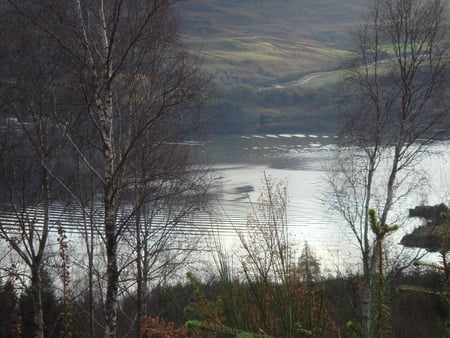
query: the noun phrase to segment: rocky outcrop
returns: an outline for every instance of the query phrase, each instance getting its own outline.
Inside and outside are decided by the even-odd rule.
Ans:
[[[419,217],[425,220],[425,224],[417,228],[410,234],[405,235],[400,242],[403,246],[414,248],[423,248],[430,252],[435,252],[441,250],[444,235],[449,236],[443,233],[447,231],[448,227],[443,224],[441,214],[449,212],[448,207],[442,203],[434,206],[418,206],[413,209],[409,209],[409,217]],[[449,244],[447,244],[447,249],[449,248]]]
[[[441,204],[433,206],[426,206],[424,205],[415,207],[414,209],[409,209],[409,217],[418,217],[422,218],[426,220],[427,225],[439,225],[442,219],[440,215],[444,212],[448,212],[448,208],[445,204],[441,203]]]
[[[430,252],[436,252],[440,250],[442,242],[443,228],[445,228],[441,225],[431,226],[425,225],[417,228],[410,234],[405,235],[399,243],[407,247],[416,248],[421,248],[425,249]]]

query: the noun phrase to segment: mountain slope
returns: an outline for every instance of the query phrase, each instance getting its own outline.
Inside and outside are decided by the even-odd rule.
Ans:
[[[218,76],[221,82],[231,84],[246,84],[262,86],[284,80],[291,80],[300,75],[335,68],[349,52],[348,33],[367,9],[365,2],[356,0],[199,0],[185,0],[177,3],[181,29],[184,33],[183,39],[191,50],[199,52],[204,59],[206,68]]]

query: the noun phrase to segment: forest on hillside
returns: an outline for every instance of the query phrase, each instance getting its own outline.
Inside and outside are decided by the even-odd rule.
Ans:
[[[271,1],[234,1],[225,3],[221,1],[190,0],[177,3],[180,27],[185,45],[202,60],[203,67],[213,76],[214,92],[206,108],[213,119],[207,128],[213,133],[223,134],[278,133],[314,132],[337,133],[342,126],[339,116],[343,101],[351,99],[342,90],[342,81],[351,74],[351,64],[357,56],[355,31],[371,12],[371,2],[350,0],[340,1],[329,0],[309,1],[279,1],[275,7]],[[394,56],[390,50],[383,50],[383,58],[388,60]],[[443,93],[443,99],[449,100],[448,93]],[[307,77],[313,77],[310,81],[302,82]]]
[[[198,52],[204,66],[213,76],[216,87],[214,99],[208,104],[208,110],[220,118],[220,122],[209,125],[210,132],[223,134],[234,133],[296,132],[317,131],[333,133],[338,131],[337,100],[338,82],[345,73],[352,48],[349,32],[356,27],[368,7],[368,3],[359,1],[279,1],[275,7],[271,1],[241,1],[231,2],[192,0],[178,3],[180,27],[185,44],[190,50]],[[288,85],[281,88],[280,84],[288,83],[322,71],[321,77],[303,85]]]

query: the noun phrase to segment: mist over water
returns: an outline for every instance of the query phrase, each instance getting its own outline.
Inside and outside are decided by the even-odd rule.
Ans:
[[[328,187],[325,178],[326,170],[332,163],[336,153],[335,137],[330,135],[310,134],[267,134],[261,135],[227,136],[214,137],[211,141],[199,147],[197,155],[200,161],[212,167],[218,195],[217,208],[222,215],[222,222],[233,223],[233,227],[245,227],[247,216],[252,213],[251,202],[256,202],[263,188],[263,174],[286,183],[288,191],[287,219],[291,241],[297,244],[300,252],[306,240],[321,261],[323,273],[356,272],[359,268],[359,254],[354,236],[337,214],[330,210],[326,200]],[[417,219],[408,219],[408,209],[423,203],[432,205],[448,201],[450,189],[450,172],[447,160],[450,142],[443,141],[433,146],[432,153],[425,156],[416,166],[417,171],[428,174],[429,181],[427,185],[409,196],[393,209],[402,228],[391,237],[392,248],[399,251],[405,248],[397,244],[403,236],[422,223]],[[237,245],[238,239],[228,232],[225,239],[229,246]],[[414,254],[416,249],[406,249],[406,254]]]

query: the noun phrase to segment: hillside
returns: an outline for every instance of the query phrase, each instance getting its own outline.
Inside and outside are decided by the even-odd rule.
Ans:
[[[348,33],[366,10],[365,2],[356,0],[241,0],[185,0],[177,3],[181,28],[184,34],[183,38],[191,50],[200,52],[205,61],[206,67],[226,83],[243,83],[255,85],[266,85],[280,81],[294,79],[295,76],[334,68],[342,61],[342,57],[348,54]]]
[[[205,67],[214,78],[217,88],[217,98],[207,109],[220,117],[220,122],[210,127],[213,132],[226,133],[314,131],[333,132],[336,126],[336,115],[334,103],[334,86],[342,73],[337,71],[350,50],[349,33],[355,26],[367,9],[365,1],[353,0],[186,0],[176,2],[183,41],[194,55],[200,55]]]

